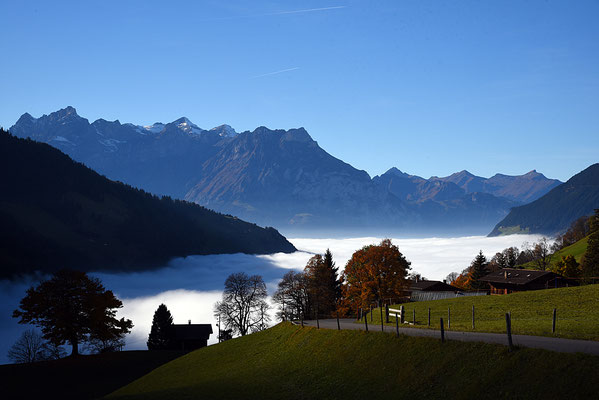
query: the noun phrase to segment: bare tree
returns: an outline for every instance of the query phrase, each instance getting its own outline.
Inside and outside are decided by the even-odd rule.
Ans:
[[[456,272],[452,272],[447,275],[446,280],[448,284],[452,284],[458,277],[460,275]]]
[[[109,353],[114,352],[121,351],[125,344],[124,338],[107,338],[105,339],[92,339],[88,342],[86,347],[89,352],[94,354]]]
[[[277,316],[282,320],[295,320],[309,314],[310,304],[310,298],[308,292],[308,287],[305,274],[301,272],[296,272],[291,270],[286,273],[278,284],[278,288],[273,297],[273,301],[279,305],[279,309]]]
[[[214,307],[214,311],[215,315],[220,315],[225,329],[231,329],[236,333],[243,336],[249,333],[265,329],[268,325],[270,318],[267,312],[270,306],[266,302],[267,293],[266,286],[261,276],[257,275],[249,276],[243,272],[230,274],[225,283],[225,287],[222,300],[216,303]]]
[[[59,358],[65,354],[64,350],[59,346],[53,346],[45,341],[40,333],[33,329],[26,330],[9,350],[7,355],[10,360],[15,363],[30,363],[52,359]]]
[[[543,270],[547,270],[550,266],[552,257],[551,246],[545,236],[538,242],[534,243],[532,247],[529,251],[531,251],[531,256],[534,262],[538,269]]]

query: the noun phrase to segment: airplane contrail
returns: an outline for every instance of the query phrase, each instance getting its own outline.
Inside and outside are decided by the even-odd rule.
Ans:
[[[304,13],[311,12],[322,11],[347,8],[345,7],[347,6],[334,6],[330,7],[317,8],[309,9],[297,10],[287,11],[283,11],[272,13],[262,14],[258,16],[261,16],[281,15],[285,14]]]
[[[290,68],[272,72],[267,73],[258,75],[257,76],[253,76],[252,79],[267,76],[278,74],[291,71],[297,70],[301,69],[298,67],[292,67],[294,68]]]
[[[227,20],[236,19],[249,18],[269,16],[292,14],[306,13],[331,10],[342,9],[347,8],[347,6],[330,6],[332,7],[327,7],[307,9],[295,10],[285,11],[281,11],[270,13],[248,15],[221,17],[205,19],[202,21]]]

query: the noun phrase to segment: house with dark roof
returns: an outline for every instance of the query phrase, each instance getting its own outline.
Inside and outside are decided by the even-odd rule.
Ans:
[[[170,333],[172,346],[173,349],[179,349],[185,351],[190,351],[207,346],[207,342],[210,336],[213,332],[211,324],[192,324],[190,320],[187,324],[172,324]]]
[[[577,286],[577,282],[554,273],[550,271],[505,268],[491,273],[481,278],[480,281],[487,282],[490,287],[490,294],[507,294],[516,292],[573,286]]]
[[[416,279],[411,282],[408,290],[407,289],[409,301],[424,301],[435,300],[459,297],[459,296],[466,295],[458,288],[446,283],[446,281],[437,281]]]
[[[437,292],[442,291],[449,291],[456,292],[460,290],[459,288],[452,286],[448,284],[444,281],[420,280],[415,280],[411,282],[410,289],[411,292],[418,291],[433,291]]]

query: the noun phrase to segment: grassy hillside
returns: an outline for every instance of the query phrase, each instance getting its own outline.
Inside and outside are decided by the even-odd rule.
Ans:
[[[105,395],[125,385],[146,374],[155,368],[184,354],[178,351],[126,351],[88,356],[69,357],[59,360],[26,364],[20,364],[0,365],[0,385],[4,399],[95,399]]]
[[[551,265],[550,269],[552,269],[562,256],[572,255],[580,263],[583,256],[587,249],[588,243],[588,236],[575,243],[560,250],[553,254],[551,261]],[[527,269],[535,269],[537,268],[534,262],[529,262],[518,266]]]
[[[595,382],[599,381],[599,357],[556,353],[540,350],[522,349],[509,353],[505,346],[450,341],[443,344],[438,340],[429,338],[397,337],[391,334],[373,332],[322,330],[294,326],[289,323],[282,323],[266,331],[198,350],[162,366],[147,375],[110,395],[110,399],[315,399],[365,399],[452,398],[458,399],[483,398],[542,398],[546,399],[569,398],[588,398],[596,396]]]
[[[513,334],[522,334],[594,340],[599,340],[599,285],[588,285],[586,286],[524,292],[498,296],[480,296],[422,302],[405,303],[406,320],[412,322],[413,310],[416,310],[416,328],[428,328],[428,308],[431,309],[431,328],[439,329],[440,317],[447,323],[448,308],[451,308],[451,330],[472,331],[471,306],[475,305],[475,331],[505,333],[505,312],[511,312]],[[557,308],[556,334],[551,333],[553,308]],[[378,309],[373,312],[373,324],[380,324],[380,313]],[[392,316],[390,325],[396,325]],[[394,305],[393,308],[399,308],[399,305]]]

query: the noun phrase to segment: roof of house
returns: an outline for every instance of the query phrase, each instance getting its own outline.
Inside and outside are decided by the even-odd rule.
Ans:
[[[213,332],[211,324],[176,324],[172,326],[173,330],[173,338],[177,340],[186,340],[207,339]]]
[[[439,281],[420,280],[416,281],[411,282],[410,290],[415,291],[459,291],[460,289],[450,285],[444,282]]]
[[[481,278],[479,280],[492,283],[504,283],[516,285],[525,285],[534,281],[542,277],[550,278],[558,275],[550,271],[505,268],[489,274]]]

